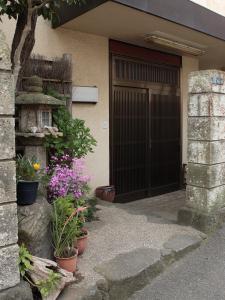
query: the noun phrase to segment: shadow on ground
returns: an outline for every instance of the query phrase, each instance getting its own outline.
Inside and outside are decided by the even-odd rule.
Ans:
[[[177,222],[177,213],[179,209],[185,205],[185,191],[183,190],[182,190],[154,197],[135,201],[124,204],[115,204],[120,208],[126,211],[131,214],[138,215],[142,215],[146,216],[149,222],[157,223],[170,224]]]

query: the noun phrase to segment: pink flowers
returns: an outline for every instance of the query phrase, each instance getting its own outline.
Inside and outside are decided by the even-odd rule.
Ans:
[[[74,159],[76,158],[70,159],[68,156],[68,161],[72,162],[72,167],[66,163],[59,164],[57,160],[55,167],[52,171],[52,175],[48,186],[49,196],[51,201],[59,197],[63,197],[67,195],[72,194],[76,200],[84,195],[88,190],[88,183],[91,177],[83,175],[84,163],[83,159]],[[63,157],[62,161],[65,162],[65,157]]]

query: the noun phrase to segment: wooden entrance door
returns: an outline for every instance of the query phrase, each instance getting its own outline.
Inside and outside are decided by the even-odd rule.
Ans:
[[[117,201],[123,202],[138,199],[179,189],[180,185],[180,110],[179,83],[179,68],[155,64],[135,59],[136,60],[122,56],[112,55],[112,91],[110,109],[110,166],[111,184],[115,185]]]
[[[140,198],[145,196],[148,183],[147,177],[148,173],[148,167],[146,163],[148,158],[148,152],[149,130],[148,124],[149,120],[148,114],[149,102],[149,95],[147,89],[131,87],[115,86],[113,88],[113,136],[113,146],[111,155],[113,156],[113,183],[116,188],[116,193],[119,198],[121,195],[121,200],[128,197],[128,199],[133,198],[133,199]]]
[[[166,94],[152,94],[150,102],[151,109],[150,118],[150,161],[149,170],[150,174],[149,179],[149,188],[150,186],[149,194],[153,196],[179,189],[180,185],[181,164],[180,160],[180,98],[172,89]]]

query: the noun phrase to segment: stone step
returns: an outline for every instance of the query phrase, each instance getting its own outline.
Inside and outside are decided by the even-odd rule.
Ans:
[[[67,288],[59,299],[66,300],[127,300],[132,294],[141,289],[151,282],[151,280],[160,274],[168,266],[176,260],[179,259],[187,253],[198,247],[206,236],[203,234],[202,236],[198,235],[179,234],[172,237],[165,243],[163,249],[139,248],[132,251],[119,254],[110,260],[102,263],[95,267],[95,272],[102,276],[105,280],[102,283],[96,282],[96,286],[79,288],[79,284],[72,287],[74,288]]]
[[[95,269],[95,270],[107,279],[108,285],[108,289],[109,299],[115,300],[122,299],[127,299],[128,296],[133,294],[135,291],[140,289],[150,282],[150,280],[156,276],[163,270],[163,266],[161,258],[161,254],[159,250],[146,248],[140,248],[142,249],[137,249],[131,252],[125,253],[120,254],[113,259],[107,262],[103,263]]]

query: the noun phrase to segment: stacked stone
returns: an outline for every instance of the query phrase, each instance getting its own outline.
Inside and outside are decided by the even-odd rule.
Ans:
[[[14,117],[13,119],[14,111],[14,92],[13,77],[11,72],[10,53],[5,41],[5,37],[0,30],[0,290],[3,290],[18,284],[20,280],[18,268],[18,256],[17,233],[18,229],[17,222],[16,186],[16,178],[15,163],[14,159],[15,155],[15,140]]]
[[[220,71],[212,70],[206,71],[200,71],[191,73],[189,79],[189,105],[188,128],[188,158],[187,181],[187,205],[190,209],[188,214],[186,208],[186,218],[189,214],[189,219],[185,219],[205,232],[212,230],[214,226],[218,225],[219,219],[219,213],[225,205],[225,73]],[[185,215],[185,209],[179,213],[179,218],[181,222]]]

